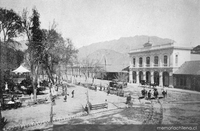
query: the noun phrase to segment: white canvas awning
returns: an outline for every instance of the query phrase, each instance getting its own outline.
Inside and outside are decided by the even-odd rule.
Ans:
[[[17,73],[21,73],[30,72],[30,71],[21,65],[18,67],[18,68],[11,72]]]

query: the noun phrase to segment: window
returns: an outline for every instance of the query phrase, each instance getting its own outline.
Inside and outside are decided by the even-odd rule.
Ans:
[[[135,67],[135,58],[133,58],[133,67]]]
[[[146,57],[146,66],[149,67],[150,65],[150,57]]]
[[[154,59],[154,66],[158,66],[158,56],[155,56]]]
[[[164,66],[167,66],[168,62],[168,58],[166,54],[164,57]]]
[[[141,56],[139,59],[139,66],[142,67],[143,61],[142,63],[143,60]]]
[[[178,64],[178,55],[176,55],[175,58],[175,63],[177,67]]]

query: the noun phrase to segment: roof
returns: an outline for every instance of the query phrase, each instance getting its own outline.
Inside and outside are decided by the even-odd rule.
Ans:
[[[109,72],[124,72],[122,70],[125,68],[124,65],[118,65],[114,64],[116,65],[113,64],[111,65],[107,65],[106,67],[106,71]]]
[[[192,55],[193,54],[200,54],[200,45],[199,45],[195,47],[191,50]]]
[[[180,67],[179,68],[174,74],[178,74],[193,75],[200,75],[200,61],[187,61]]]
[[[18,67],[18,68],[11,72],[19,73],[30,72],[30,71],[21,65]]]
[[[124,71],[129,71],[129,67],[131,66],[128,66],[123,69],[121,70]]]

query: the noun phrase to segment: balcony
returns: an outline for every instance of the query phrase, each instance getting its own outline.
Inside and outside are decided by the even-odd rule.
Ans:
[[[139,67],[143,67],[143,65],[141,64],[139,64]]]
[[[158,67],[158,64],[154,64],[154,67]]]
[[[163,66],[165,66],[165,67],[169,65],[166,63],[164,63]]]
[[[150,64],[146,64],[146,67],[150,67]]]

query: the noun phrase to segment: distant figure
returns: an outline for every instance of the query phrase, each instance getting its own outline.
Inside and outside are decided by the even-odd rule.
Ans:
[[[67,95],[70,95],[68,94],[67,93],[67,87],[65,87],[64,91],[65,89],[64,94],[64,102],[68,101],[67,100]]]
[[[72,92],[72,98],[74,98],[74,89]]]
[[[151,90],[149,90],[148,95],[148,99],[151,99]]]
[[[34,100],[34,96],[32,92],[31,94],[31,101],[33,101]]]
[[[162,92],[164,99],[167,95],[167,89],[166,91],[164,87],[162,90]]]
[[[15,102],[15,98],[13,94],[11,97],[11,101],[14,102]]]
[[[127,97],[126,103],[128,106],[126,107],[130,107],[131,105],[131,98],[132,100],[130,93]]]
[[[107,95],[111,94],[110,93],[110,87],[108,87]]]
[[[153,94],[156,100],[158,97],[158,93],[157,89],[154,89],[154,94]]]
[[[141,92],[142,96],[145,97],[146,97],[147,93],[146,89],[144,87],[143,90]]]
[[[5,88],[5,90],[8,94],[9,92],[8,85],[6,81]]]

